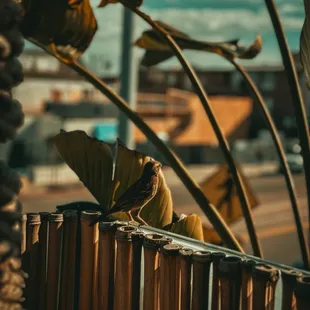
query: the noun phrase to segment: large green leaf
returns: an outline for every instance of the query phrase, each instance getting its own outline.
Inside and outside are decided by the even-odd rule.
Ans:
[[[194,214],[190,215],[189,215],[182,218],[171,226],[170,231],[174,233],[186,236],[197,240],[204,241],[204,236],[203,229],[200,217]]]
[[[89,1],[90,0],[22,0],[21,3],[24,13],[24,19],[22,27],[23,34],[26,38],[42,47],[50,53],[62,59],[67,62],[69,62],[80,57],[90,44],[97,30],[97,23]]]
[[[262,39],[258,34],[256,38],[249,46],[243,46],[239,45],[239,40],[234,40],[222,42],[209,42],[194,40],[184,33],[173,27],[158,20],[157,24],[162,28],[174,39],[181,49],[197,50],[210,52],[218,54],[229,59],[239,58],[244,59],[251,59],[256,57],[260,52],[262,48]],[[151,29],[144,32],[140,38],[135,43],[135,45],[146,50],[146,52],[142,60],[142,65],[147,66],[153,66],[169,58],[174,56],[174,54],[167,43],[155,30]]]
[[[112,182],[113,160],[111,151],[108,145],[105,143],[96,139],[90,138],[84,131],[74,131],[70,132],[60,131],[62,132],[55,137],[55,145],[61,157],[67,164],[77,175],[91,193],[103,208],[107,210],[110,205],[111,188]]]
[[[305,74],[308,86],[310,89],[310,4],[309,0],[304,0],[304,1],[306,16],[302,30],[300,40],[300,55],[301,63],[304,69]]]

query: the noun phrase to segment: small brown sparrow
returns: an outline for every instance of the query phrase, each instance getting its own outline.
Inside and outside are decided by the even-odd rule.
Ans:
[[[113,213],[122,211],[127,213],[132,221],[133,219],[131,213],[132,211],[139,210],[136,217],[140,222],[145,223],[139,216],[140,212],[145,205],[154,197],[157,191],[158,185],[158,176],[160,169],[162,166],[159,162],[155,161],[150,161],[145,164],[141,177],[130,186],[127,190],[115,203],[110,210],[101,215],[95,220],[90,224],[92,226],[98,222],[103,220],[109,215]]]

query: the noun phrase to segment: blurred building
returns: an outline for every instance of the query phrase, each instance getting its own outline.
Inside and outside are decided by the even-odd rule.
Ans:
[[[15,91],[15,96],[23,105],[26,116],[26,124],[21,128],[18,139],[14,143],[26,144],[25,157],[30,165],[45,165],[59,162],[51,141],[52,137],[62,128],[66,130],[84,130],[90,135],[111,143],[117,136],[119,111],[111,102],[71,69],[45,53],[37,50],[25,51],[21,58],[24,67],[25,81]],[[137,111],[156,133],[173,148],[185,163],[214,163],[223,161],[222,154],[218,147],[218,143],[203,107],[193,91],[190,81],[182,71],[173,70],[165,71],[153,68],[147,70],[140,68],[139,91],[137,98]],[[265,126],[249,95],[242,78],[233,70],[224,70],[202,71],[196,70],[208,93],[212,107],[222,130],[231,145],[238,140],[245,140],[256,135]],[[279,128],[289,127],[292,111],[290,95],[285,75],[281,67],[250,67],[249,72],[261,90]],[[155,149],[137,128],[135,134],[137,149],[160,159]],[[117,77],[109,77],[103,80],[118,92],[119,85]],[[16,154],[19,146],[10,145],[4,155]],[[299,78],[303,78],[299,67]]]
[[[296,136],[296,126],[295,122],[293,104],[285,72],[282,66],[247,66],[246,68],[252,78],[260,90],[279,130],[283,131],[288,136]],[[196,69],[198,75],[209,96],[229,96],[248,97],[249,93],[245,83],[240,74],[232,68],[230,69],[224,69],[203,71]],[[163,71],[156,68],[140,69],[140,91],[145,92],[152,92],[163,93],[169,88],[176,88],[189,91],[193,90],[189,79],[182,70],[169,70]],[[254,103],[250,127],[249,138],[257,137],[259,131],[266,128],[264,121],[263,122],[259,111]],[[309,93],[306,87],[305,79],[298,54],[294,54],[294,58],[298,74],[302,87],[304,98],[309,113],[310,111],[310,98]]]

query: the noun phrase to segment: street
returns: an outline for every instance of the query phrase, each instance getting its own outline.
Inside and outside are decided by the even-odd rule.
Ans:
[[[291,264],[300,258],[300,253],[294,220],[283,176],[271,174],[263,176],[252,176],[249,180],[252,187],[258,198],[260,205],[253,210],[253,217],[260,241],[261,241],[265,259],[271,260],[286,264]],[[74,201],[84,200],[95,201],[84,187],[79,186],[71,189],[45,190],[38,191],[34,194],[21,195],[21,199],[25,212],[54,211],[57,204],[58,205]],[[166,177],[167,183],[172,193],[175,211],[180,215],[182,213],[188,214],[193,213],[200,215],[203,221],[206,222],[206,218],[193,199],[174,174],[170,169],[165,168],[164,173]],[[302,175],[295,175],[295,183],[300,203],[302,220],[305,229],[307,226],[307,211],[306,192],[304,183],[304,179]],[[248,254],[252,254],[246,227],[242,218],[231,226],[232,230],[240,235],[245,242],[245,249]],[[192,176],[199,182],[206,178],[207,174],[203,172],[202,168],[197,167],[190,169]]]

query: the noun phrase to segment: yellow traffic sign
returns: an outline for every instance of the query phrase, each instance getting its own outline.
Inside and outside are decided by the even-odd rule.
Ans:
[[[243,213],[241,208],[240,201],[227,164],[222,164],[216,172],[201,183],[200,185],[203,191],[206,195],[210,201],[217,209],[227,223],[230,224],[243,217]],[[259,203],[245,177],[241,173],[240,169],[238,169],[240,175],[243,181],[251,209],[257,207]]]

